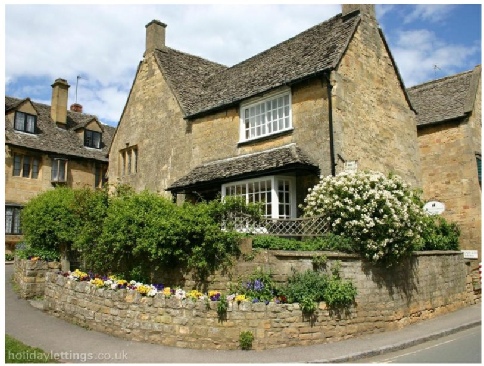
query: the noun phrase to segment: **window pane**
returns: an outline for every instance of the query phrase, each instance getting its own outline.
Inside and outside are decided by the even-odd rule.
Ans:
[[[19,155],[14,155],[14,166],[13,175],[16,176],[20,176],[21,169],[21,165],[22,157]]]
[[[32,161],[32,174],[31,178],[36,179],[38,178],[39,168],[39,159],[35,158],[33,158]]]
[[[35,133],[35,116],[31,115],[27,115],[26,131],[31,133]]]
[[[59,181],[65,181],[66,179],[65,169],[66,167],[66,161],[64,160],[59,160]]]
[[[21,232],[20,221],[20,209],[18,208],[14,208],[13,223],[13,233],[18,234],[22,233]]]
[[[14,128],[17,130],[24,131],[25,127],[24,129],[25,114],[21,112],[16,112],[15,119]]]
[[[91,147],[92,145],[92,131],[88,130],[85,130],[85,146]]]
[[[12,228],[13,220],[13,209],[10,207],[6,207],[5,216],[5,232],[6,234],[10,234],[13,233],[13,226]]]
[[[101,134],[98,132],[94,132],[93,135],[93,147],[98,148],[98,150],[101,146]]]
[[[58,165],[59,161],[53,158],[52,163],[51,180],[53,181],[57,181],[58,179]]]
[[[30,175],[30,157],[26,156],[24,156],[23,161],[23,171],[22,176],[28,178]]]
[[[137,164],[138,156],[137,149],[134,149],[133,151],[133,155],[134,163],[133,161],[134,169],[134,173],[138,172],[137,171],[138,162]]]

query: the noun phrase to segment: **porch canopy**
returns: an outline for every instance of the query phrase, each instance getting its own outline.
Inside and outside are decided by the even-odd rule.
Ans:
[[[173,183],[167,190],[174,194],[181,193],[187,193],[215,188],[219,189],[222,184],[242,179],[248,179],[273,174],[297,172],[319,176],[319,167],[298,147],[294,143],[285,146],[255,153],[213,161],[200,165],[196,167],[186,175]]]

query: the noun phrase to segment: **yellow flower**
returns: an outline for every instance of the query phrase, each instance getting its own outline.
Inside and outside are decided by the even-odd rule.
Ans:
[[[247,299],[245,295],[238,295],[235,297],[235,301],[239,302],[243,301],[246,301]]]
[[[103,280],[99,278],[96,278],[92,280],[91,279],[90,283],[96,285],[96,287],[100,288],[104,286],[104,282]]]
[[[163,294],[166,296],[170,296],[171,295],[171,291],[170,287],[165,287],[163,290]]]
[[[191,290],[187,295],[187,297],[194,299],[197,299],[203,295],[202,293],[197,290]]]
[[[146,294],[150,291],[150,287],[146,285],[142,285],[138,287],[137,286],[137,291],[142,294]]]

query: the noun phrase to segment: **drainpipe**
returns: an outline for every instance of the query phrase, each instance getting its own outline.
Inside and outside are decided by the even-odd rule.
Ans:
[[[332,87],[330,79],[330,71],[323,73],[323,76],[326,82],[327,87],[328,101],[328,109],[329,131],[330,152],[331,168],[331,175],[334,176],[336,175],[336,162],[335,158],[334,137],[333,125],[332,106]]]

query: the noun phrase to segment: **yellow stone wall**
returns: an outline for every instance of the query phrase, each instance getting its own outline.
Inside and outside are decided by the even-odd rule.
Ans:
[[[424,196],[425,200],[436,200],[445,203],[445,211],[442,215],[450,220],[458,223],[461,229],[461,236],[460,243],[461,249],[470,249],[479,250],[479,259],[481,246],[481,191],[478,181],[476,160],[472,142],[470,122],[461,123],[446,123],[420,128],[418,140],[420,145],[422,170],[422,177]]]
[[[123,114],[113,139],[109,155],[109,175],[110,183],[118,183],[129,184],[138,191],[145,189],[169,196],[165,189],[169,184],[182,175],[187,173],[190,165],[191,149],[191,135],[188,130],[188,124],[184,119],[177,100],[171,91],[152,54],[141,62]],[[130,147],[136,147],[138,152],[138,169],[136,173],[123,176],[121,172],[122,159],[119,152]]]
[[[421,182],[415,114],[407,103],[403,89],[399,82],[396,71],[375,23],[371,21],[362,21],[357,30],[337,70],[332,73],[333,97],[333,111],[336,152],[346,161],[357,161],[358,170],[375,170],[385,173],[394,172],[404,178],[404,180],[416,187],[420,186]],[[337,173],[343,169],[345,163],[338,158]]]

